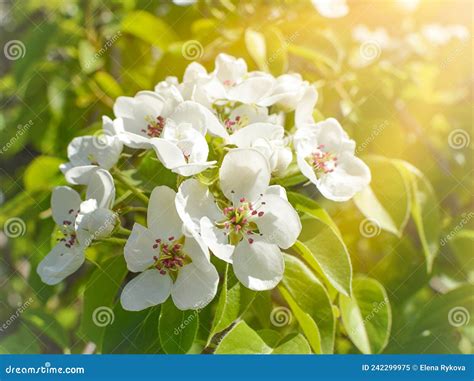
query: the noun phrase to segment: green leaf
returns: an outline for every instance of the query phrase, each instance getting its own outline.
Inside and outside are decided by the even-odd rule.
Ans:
[[[364,354],[379,353],[384,349],[388,342],[391,329],[391,310],[388,298],[382,285],[377,281],[373,279],[364,277],[356,277],[353,282],[353,291],[352,298],[342,295],[340,297],[340,308],[343,323],[349,337],[359,350]]]
[[[33,192],[43,190],[49,190],[56,185],[63,183],[63,177],[59,169],[59,165],[65,161],[63,159],[47,156],[39,156],[33,160],[25,171],[24,176],[24,183],[26,191]]]
[[[262,71],[268,71],[266,56],[266,43],[265,38],[263,34],[249,28],[247,28],[244,35],[246,47],[249,54],[253,59],[257,65],[258,69]]]
[[[364,159],[371,170],[372,178],[371,185],[355,195],[354,200],[356,205],[366,218],[373,220],[380,228],[385,230],[400,237],[408,221],[410,214],[410,201],[408,184],[396,161],[391,160],[380,156],[370,156]]]
[[[474,281],[474,262],[472,259],[472,249],[474,246],[474,230],[463,230],[458,232],[454,237],[450,239],[448,234],[447,239],[457,261],[459,262],[460,266],[467,275],[470,281]],[[463,218],[467,219],[469,215]],[[473,211],[469,213],[474,214]]]
[[[403,172],[409,184],[411,203],[411,214],[416,226],[426,260],[427,270],[430,273],[432,269],[433,262],[439,248],[440,220],[440,215],[438,203],[433,189],[427,178],[416,168],[407,162],[399,161],[399,165]]]
[[[283,287],[278,287],[293,311],[304,333],[315,353],[332,353],[334,348],[335,326],[335,320],[333,314],[332,305],[326,290],[320,282],[307,267],[302,261],[290,255],[284,254],[285,264],[285,273],[282,282]]]
[[[21,325],[18,330],[11,334],[7,336],[0,339],[0,354],[40,354],[40,344],[38,339],[33,333],[27,326]]]
[[[23,313],[22,319],[26,321],[29,325],[37,329],[40,335],[45,335],[56,343],[61,349],[65,349],[69,347],[69,341],[67,332],[65,330],[59,323],[54,316],[46,313],[39,309],[28,309]]]
[[[442,330],[456,328],[460,328],[468,326],[474,326],[474,295],[474,285],[466,284],[450,291],[443,295],[436,296],[419,311],[415,319],[414,328],[419,332],[426,330]]]
[[[337,226],[327,212],[315,201],[304,195],[294,192],[287,192],[288,200],[297,211],[304,213],[313,217],[320,220],[331,227],[340,235],[339,230]]]
[[[177,309],[170,297],[162,306],[160,315],[158,328],[161,346],[165,353],[183,354],[189,351],[192,346],[199,327],[199,311],[195,310],[183,311]]]
[[[317,272],[321,275],[338,291],[346,295],[351,295],[352,267],[349,255],[346,246],[335,230],[318,219],[310,217],[302,218],[303,228],[298,240],[292,248],[297,253]]]
[[[285,339],[274,349],[266,344],[264,340],[251,328],[242,320],[231,329],[218,345],[215,352],[217,354],[303,354],[311,354],[309,345],[302,335],[299,334]]]
[[[86,339],[96,343],[100,348],[103,335],[107,326],[113,323],[115,319],[112,308],[123,280],[127,274],[127,270],[123,256],[119,255],[105,260],[93,273],[87,283],[84,294],[84,301],[82,318],[80,328],[80,332]]]
[[[208,340],[208,345],[215,333],[218,333],[229,327],[231,324],[245,313],[255,298],[257,293],[243,286],[233,276],[231,279],[231,272],[228,265],[227,267],[225,276],[212,325]]]
[[[128,14],[122,21],[122,31],[137,37],[150,44],[158,47],[164,50],[168,47],[169,44],[178,40],[178,38],[170,26],[169,26],[163,21],[152,14],[145,11],[136,11]]]
[[[161,349],[160,344],[159,336],[156,328],[158,324],[160,312],[160,307],[156,306],[140,311],[127,311],[123,309],[120,303],[117,303],[113,310],[115,318],[113,324],[107,326],[104,335],[102,346],[102,353],[115,354],[150,354],[159,353]]]
[[[88,40],[81,40],[78,45],[78,55],[79,63],[82,69],[86,73],[91,73],[103,66],[103,58],[101,58],[96,50]]]
[[[322,354],[321,341],[321,334],[318,327],[316,323],[309,313],[300,308],[298,304],[288,291],[282,287],[278,287],[283,297],[287,302],[294,314],[298,322],[314,353],[318,354]]]
[[[286,73],[288,69],[288,59],[287,46],[289,42],[285,38],[282,32],[278,28],[271,26],[264,31],[267,49],[267,63],[270,71],[273,75],[277,76]]]
[[[115,78],[106,72],[102,71],[98,71],[100,72],[95,73],[94,78],[101,90],[107,95],[111,98],[114,99],[124,94],[122,89],[115,79]]]

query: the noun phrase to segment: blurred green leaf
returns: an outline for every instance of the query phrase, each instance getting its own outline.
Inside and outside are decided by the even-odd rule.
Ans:
[[[371,185],[360,192],[354,197],[354,201],[361,212],[381,228],[400,237],[408,221],[410,213],[410,204],[409,189],[405,179],[397,163],[389,159],[378,156],[371,156],[365,159],[371,170],[372,176]]]
[[[64,183],[64,179],[59,169],[59,165],[65,161],[63,159],[47,156],[39,156],[32,161],[25,171],[24,175],[24,179],[25,190],[29,192],[34,192],[44,190],[50,190],[55,186]]]
[[[80,327],[80,334],[88,340],[96,343],[99,348],[102,343],[102,339],[107,326],[113,324],[115,317],[112,309],[122,282],[125,277],[127,270],[123,256],[119,255],[108,259],[102,263],[100,267],[96,268],[87,283],[84,293],[84,300],[81,324]]]
[[[296,258],[289,255],[284,254],[285,262],[285,272],[282,284],[291,296],[289,299],[287,293],[281,292],[294,312],[296,318],[301,326],[303,331],[315,353],[332,353],[334,345],[335,325],[331,302],[326,290],[316,277],[309,270],[303,262]]]
[[[296,252],[308,263],[311,268],[321,275],[338,291],[346,295],[351,295],[352,267],[349,255],[345,245],[334,229],[317,219],[312,217],[302,218],[303,228],[298,240],[292,248]]]
[[[243,321],[240,321],[229,331],[219,344],[215,352],[217,354],[275,354],[283,353],[288,354],[311,354],[309,345],[302,335],[292,336],[282,343],[281,343],[274,349],[267,345],[263,339],[251,328]]]
[[[128,14],[122,21],[122,31],[132,35],[141,39],[164,50],[168,47],[169,44],[178,40],[177,36],[174,32],[164,21],[150,13],[143,11],[136,11]]]
[[[390,304],[385,291],[382,285],[374,279],[363,277],[356,277],[353,282],[353,289],[352,298],[340,294],[340,308],[343,323],[349,337],[361,352],[365,354],[380,353],[387,344],[390,335],[392,318]]]
[[[55,317],[39,309],[29,309],[24,312],[22,317],[30,326],[35,328],[38,332],[40,336],[45,335],[56,343],[63,350],[70,347],[68,335],[64,328],[58,322]]]

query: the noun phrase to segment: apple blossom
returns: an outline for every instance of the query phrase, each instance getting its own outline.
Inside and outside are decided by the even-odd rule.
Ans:
[[[206,187],[193,179],[187,180],[181,184],[176,199],[176,208],[187,229],[199,235],[217,257],[233,264],[234,272],[242,284],[253,290],[267,290],[275,287],[283,276],[284,264],[280,249],[286,249],[293,245],[301,230],[301,223],[296,212],[286,199],[286,192],[281,186],[269,186],[271,172],[266,157],[256,149],[232,149],[224,158],[219,172],[220,184],[223,194],[218,207],[216,200]]]
[[[182,310],[203,308],[213,299],[217,291],[218,279],[218,273],[210,261],[208,249],[203,242],[197,240],[191,236],[184,236],[183,224],[176,211],[175,202],[176,192],[165,186],[159,186],[154,189],[150,198],[147,217],[147,228],[137,223],[133,227],[132,232],[124,248],[124,253],[129,271],[141,273],[126,285],[121,294],[121,303],[124,309],[135,311],[142,310],[151,306],[163,303],[171,296],[175,305]]]
[[[82,202],[79,193],[67,186],[61,186],[54,188],[51,200],[52,216],[56,224],[61,227],[62,236],[54,248],[38,265],[37,272],[43,282],[49,285],[57,284],[77,270],[83,263],[85,259],[84,251],[89,246],[93,239],[102,238],[110,235],[116,224],[117,219],[114,213],[109,210],[115,197],[115,190],[113,180],[109,172],[103,169],[98,169],[91,174],[86,193],[86,201]]]
[[[60,168],[69,183],[74,184],[87,184],[91,173],[99,168],[103,168],[108,170],[116,164],[122,152],[123,146],[118,136],[121,126],[120,127],[121,120],[117,119],[114,121],[104,115],[103,120],[103,134],[96,136],[83,136],[74,138],[68,146],[68,154],[69,162],[61,165]]]
[[[355,149],[355,142],[349,138],[336,119],[330,118],[322,122],[300,128],[295,132],[294,141],[298,165],[302,174],[315,184],[323,196],[333,201],[347,201],[369,184],[371,179],[370,171],[366,164],[354,155]]]

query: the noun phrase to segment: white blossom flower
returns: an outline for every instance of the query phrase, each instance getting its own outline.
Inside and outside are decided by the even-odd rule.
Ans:
[[[214,254],[221,259],[233,264],[234,271],[238,279],[247,287],[254,290],[267,290],[275,287],[282,278],[284,270],[284,263],[280,248],[286,249],[293,245],[301,230],[301,223],[296,212],[287,200],[285,190],[279,186],[269,186],[271,173],[266,157],[256,149],[233,149],[224,157],[219,175],[223,198],[219,202],[222,208],[217,207],[215,198],[204,185],[193,179],[187,180],[181,184],[176,199],[176,208],[187,229],[199,234]]]
[[[254,148],[264,154],[268,161],[272,172],[277,175],[282,172],[288,167],[292,160],[292,153],[290,148],[286,145],[285,141],[284,128],[279,125],[268,123],[253,123],[234,132],[229,138],[229,142],[240,148]]]
[[[85,257],[84,251],[93,239],[105,237],[111,233],[116,223],[116,216],[109,210],[115,197],[115,190],[113,180],[109,172],[103,169],[98,169],[91,174],[86,193],[86,201],[82,202],[79,194],[71,188],[66,186],[61,186],[54,188],[51,200],[52,215],[56,224],[61,227],[62,237],[52,250],[40,263],[37,268],[37,272],[44,283],[51,285],[57,284],[73,273],[84,263]]]
[[[248,72],[246,62],[241,58],[236,58],[226,54],[222,53],[216,57],[215,64],[215,69],[212,73],[208,74],[206,70],[202,65],[195,63],[189,65],[185,73],[181,90],[186,99],[192,99],[210,108],[215,101],[222,100],[227,100],[249,104],[258,104],[260,100],[268,96],[273,86],[274,79],[270,74],[262,72]]]
[[[129,271],[141,273],[126,285],[121,294],[121,303],[124,309],[134,311],[141,310],[164,302],[171,296],[175,305],[181,310],[204,308],[213,299],[217,291],[218,279],[218,274],[214,266],[210,263],[209,252],[203,242],[184,235],[183,224],[177,213],[175,205],[176,192],[165,186],[159,186],[154,189],[150,197],[147,219],[147,228],[136,222],[125,246],[124,253]]]
[[[99,136],[83,136],[74,138],[68,146],[68,154],[69,162],[64,164],[60,165],[60,169],[65,175],[67,181],[72,184],[87,184],[90,176],[92,172],[100,168],[108,170],[114,166],[119,159],[123,149],[123,145],[118,136],[118,133],[121,129],[121,120],[117,119],[113,121],[104,115],[103,120],[103,134]]]
[[[369,184],[371,179],[370,171],[366,164],[354,155],[355,149],[355,142],[349,138],[336,119],[330,118],[324,121],[298,129],[295,134],[294,139],[298,166],[303,175],[315,184],[324,197],[336,201],[347,201]]]

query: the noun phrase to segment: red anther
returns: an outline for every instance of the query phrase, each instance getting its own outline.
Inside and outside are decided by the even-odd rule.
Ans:
[[[258,213],[258,217],[260,217],[264,215],[264,212],[262,211]]]
[[[156,239],[155,241],[156,243],[160,243],[161,241],[161,239]]]
[[[165,275],[166,273],[166,271],[165,270],[161,270],[159,271],[161,275]]]
[[[241,202],[245,202],[245,198],[240,198],[239,202],[240,201]]]
[[[253,210],[251,214],[254,215],[256,215],[258,212],[255,210]]]
[[[158,259],[158,257],[157,256],[153,256],[153,260],[157,261]]]
[[[157,249],[159,245],[158,244],[154,244],[153,247],[153,249]]]
[[[169,241],[173,241],[175,238],[176,237],[172,236],[168,238]]]
[[[248,239],[249,244],[251,244],[255,241],[251,238]]]

